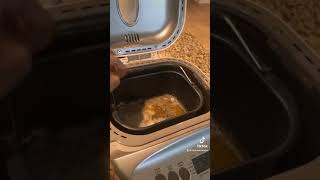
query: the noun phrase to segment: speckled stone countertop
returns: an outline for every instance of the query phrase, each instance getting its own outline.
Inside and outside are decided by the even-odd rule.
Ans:
[[[171,57],[183,60],[190,62],[196,66],[200,69],[209,77],[210,75],[210,54],[209,50],[206,50],[202,44],[190,33],[186,31],[183,31],[178,40],[170,47],[167,49],[163,51],[159,52],[159,56],[162,57]]]
[[[316,50],[319,55],[320,53],[320,0],[249,0],[256,3],[270,10],[280,17],[292,27],[310,46]]]

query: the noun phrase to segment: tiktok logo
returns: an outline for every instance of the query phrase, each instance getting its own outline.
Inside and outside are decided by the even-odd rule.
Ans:
[[[209,145],[205,143],[206,139],[207,138],[203,137],[197,142],[201,142],[200,143],[196,145],[195,149],[187,149],[187,152],[197,152],[208,151],[209,149]]]
[[[205,140],[205,137],[202,137],[200,140],[200,144],[203,144]]]
[[[197,145],[197,148],[203,149],[204,148],[208,148],[208,145],[202,143],[206,142],[205,141],[205,137],[202,137],[200,140],[200,144]]]

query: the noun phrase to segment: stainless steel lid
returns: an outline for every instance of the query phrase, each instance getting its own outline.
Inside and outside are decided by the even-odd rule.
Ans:
[[[186,0],[110,0],[110,45],[113,52],[116,56],[126,56],[153,52],[162,50],[168,47],[174,43],[180,35],[184,25],[186,12]]]

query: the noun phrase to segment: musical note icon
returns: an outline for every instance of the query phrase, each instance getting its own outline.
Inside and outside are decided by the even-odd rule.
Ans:
[[[202,139],[200,139],[200,144],[203,144],[205,140],[205,137],[202,137]]]

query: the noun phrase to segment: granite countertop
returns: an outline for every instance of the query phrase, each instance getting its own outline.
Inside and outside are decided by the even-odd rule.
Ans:
[[[161,58],[166,57],[171,57],[187,61],[193,64],[199,68],[206,76],[210,77],[210,53],[192,34],[186,31],[183,31],[178,40],[170,47],[167,49],[158,53]]]

